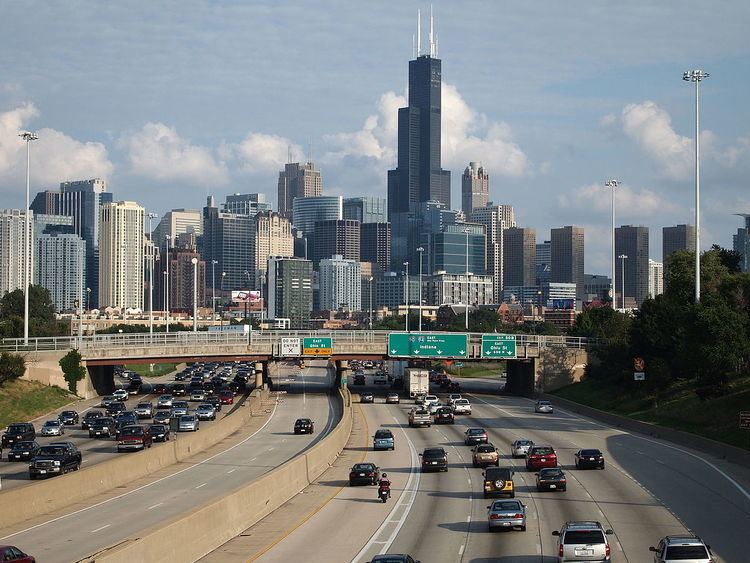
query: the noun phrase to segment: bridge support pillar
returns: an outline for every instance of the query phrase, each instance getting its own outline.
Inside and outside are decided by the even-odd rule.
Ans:
[[[262,389],[264,385],[264,372],[267,368],[267,364],[264,362],[256,362],[254,368],[255,366],[255,389]]]
[[[535,390],[535,376],[536,358],[529,360],[507,361],[507,376],[505,389],[506,393],[519,396],[532,397]]]
[[[346,388],[348,383],[348,377],[351,371],[349,367],[349,362],[346,360],[336,360],[336,379],[334,383],[334,388]]]

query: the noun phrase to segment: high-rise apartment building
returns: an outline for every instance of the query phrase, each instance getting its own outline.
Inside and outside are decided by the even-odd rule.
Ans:
[[[692,225],[682,224],[674,226],[662,228],[662,260],[664,271],[664,279],[666,279],[666,275],[668,268],[668,259],[671,254],[677,251],[684,250],[695,251],[695,227]]]
[[[287,163],[284,170],[279,173],[278,188],[278,211],[284,216],[288,218],[292,216],[293,206],[293,201],[297,198],[317,197],[322,195],[322,179],[321,172],[316,169],[313,162],[309,161],[303,164],[297,163]]]
[[[269,319],[290,319],[290,326],[294,329],[301,329],[308,328],[313,300],[313,270],[311,261],[297,258],[275,257],[269,257],[267,269],[268,273],[268,311]]]
[[[18,289],[23,289],[25,284],[27,237],[31,230],[26,221],[26,211],[15,209],[0,209],[0,265],[0,296]],[[28,281],[34,283],[33,269]],[[33,222],[34,211],[32,211],[30,216]]]
[[[575,226],[566,226],[559,228],[551,229],[550,248],[551,258],[550,281],[562,283],[576,283],[577,299],[582,300],[584,296],[584,228]]]
[[[733,237],[733,250],[739,254],[741,258],[741,268],[744,273],[750,271],[750,214],[736,214],[744,219],[744,226],[736,231],[738,232]]]
[[[419,299],[420,291],[419,281],[417,276],[409,276],[408,281],[408,290],[407,289],[406,276],[403,269],[397,272],[391,271],[376,274],[374,281],[374,295],[373,299],[375,308],[379,308],[386,307],[391,310],[397,310],[399,306],[405,305],[408,291],[410,303],[418,303]]]
[[[231,213],[253,216],[260,212],[267,212],[272,210],[272,205],[267,200],[265,193],[252,193],[244,194],[236,193],[225,196],[227,197],[223,206],[223,211]]]
[[[74,234],[40,234],[35,241],[36,248],[35,257],[37,265],[35,272],[35,284],[42,286],[48,290],[53,304],[57,312],[75,310],[79,298],[86,300],[87,295],[85,283],[86,245],[82,238]]]
[[[584,279],[584,301],[589,302],[596,300],[603,302],[612,301],[609,293],[611,288],[611,277],[609,276],[597,274],[585,274]]]
[[[53,215],[64,215],[73,217],[74,232],[86,241],[86,287],[91,289],[91,299],[92,305],[99,305],[99,253],[98,249],[100,222],[100,209],[103,204],[113,202],[113,195],[107,192],[107,182],[99,178],[86,180],[62,182],[59,190],[48,190],[37,194],[31,206],[35,213]]]
[[[340,255],[346,259],[360,261],[360,223],[355,220],[341,220],[320,221],[315,223],[313,242],[313,262],[316,267],[322,259],[329,258],[335,255]]]
[[[330,258],[322,258],[319,267],[320,305],[320,310],[337,310],[341,308],[345,308],[351,311],[361,311],[361,282],[361,267],[359,261],[346,259],[340,255],[335,255]]]
[[[203,219],[200,210],[182,209],[173,209],[165,213],[151,235],[151,239],[157,248],[162,249],[166,249],[167,245],[167,236],[172,241],[169,245],[173,245],[179,235],[185,233],[193,233],[197,236],[203,235]]]
[[[343,198],[343,219],[354,220],[358,221],[362,224],[387,222],[387,201],[385,198],[370,196],[363,197]]]
[[[663,293],[663,263],[649,259],[649,287],[648,296],[652,299]]]
[[[493,277],[494,303],[500,302],[503,283],[504,229],[511,228],[516,226],[514,211],[512,205],[490,205],[474,208],[470,216],[472,222],[480,224],[484,226],[486,234],[486,272]]]
[[[297,231],[301,232],[303,237],[311,237],[314,233],[316,223],[320,221],[335,220],[339,220],[343,219],[343,200],[342,196],[320,196],[318,197],[308,197],[295,199],[292,206],[292,222]]]
[[[503,230],[503,286],[533,286],[536,282],[535,266],[536,262],[536,234],[535,229],[526,227],[515,227]]]
[[[255,218],[249,215],[230,213],[219,210],[214,204],[213,197],[208,196],[207,205],[203,209],[203,234],[202,257],[210,267],[214,259],[217,263],[214,268],[217,273],[215,280],[217,288],[228,291],[237,290],[256,289],[247,287],[255,282],[251,273],[248,280],[249,271],[253,269],[253,245],[255,224]],[[211,276],[208,282],[214,282]]]
[[[617,257],[616,268],[616,277],[618,281],[615,288],[615,293],[622,292],[622,283],[624,279],[624,299],[633,298],[637,308],[649,297],[649,227],[625,225],[615,229],[615,252]],[[618,258],[623,255],[628,256],[624,260],[624,278],[623,275],[623,259]],[[620,303],[624,302],[621,295]]]
[[[252,232],[251,248],[252,272],[255,281],[254,285],[257,289],[264,283],[269,256],[290,257],[294,256],[294,240],[290,221],[277,212],[268,211],[257,213],[254,217],[254,226]]]
[[[99,281],[100,285],[99,306],[103,308],[109,306],[124,309],[129,308],[143,310],[144,282],[144,208],[136,203],[129,201],[104,203],[100,208],[99,237],[100,258],[99,263]]]
[[[551,241],[544,241],[544,242],[536,244],[536,263],[535,267],[536,271],[536,284],[541,285],[542,283],[550,281],[551,263]]]
[[[372,262],[375,266],[377,271],[383,272],[390,270],[391,256],[391,227],[390,223],[384,222],[375,222],[371,223],[363,223],[360,227],[360,260],[364,262]]]
[[[430,274],[441,272],[452,274],[464,274],[468,271],[472,275],[486,275],[485,249],[486,241],[484,226],[476,223],[457,223],[446,225],[441,232],[433,233],[423,233],[425,243],[420,247],[424,248],[423,273]],[[409,268],[411,272],[419,273],[418,255]]]
[[[486,207],[489,200],[489,174],[485,167],[482,166],[481,162],[470,162],[464,171],[462,178],[462,209],[468,218],[471,215],[474,209],[479,208]]]
[[[493,280],[491,276],[483,275],[470,275],[468,281],[465,275],[450,274],[441,272],[425,278],[427,304],[439,306],[448,304],[449,305],[468,304],[472,306],[492,304],[494,301]],[[416,294],[411,301],[418,305]]]

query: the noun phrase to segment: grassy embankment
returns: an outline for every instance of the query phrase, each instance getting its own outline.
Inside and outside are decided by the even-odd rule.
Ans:
[[[158,363],[153,365],[153,370],[151,370],[149,364],[129,364],[124,367],[144,377],[158,377],[175,371],[177,364],[175,363]]]
[[[29,421],[37,417],[69,403],[76,398],[63,389],[53,386],[46,386],[36,382],[21,380],[13,380],[0,387],[0,428],[5,428],[9,423],[16,422]]]
[[[455,363],[449,366],[444,366],[446,372],[455,376],[465,378],[479,377],[484,378],[493,377],[498,378],[502,373],[506,372],[506,366],[505,362],[463,362],[463,367],[456,367]]]
[[[750,450],[750,430],[738,428],[739,411],[750,410],[750,378],[744,378],[734,382],[729,393],[723,396],[705,401],[699,399],[690,385],[686,383],[673,389],[670,398],[655,406],[653,396],[637,397],[623,394],[621,389],[608,387],[599,382],[587,380],[558,389],[553,394],[591,407],[640,420],[688,432]]]

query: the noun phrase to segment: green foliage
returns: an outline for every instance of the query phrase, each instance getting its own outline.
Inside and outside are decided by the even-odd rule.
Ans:
[[[29,296],[29,336],[34,337],[41,337],[66,335],[69,330],[68,325],[57,321],[55,317],[55,310],[48,290],[40,286],[31,285]],[[24,293],[20,288],[4,295],[0,300],[0,338],[19,338],[23,336],[24,301]]]
[[[0,355],[0,386],[3,386],[7,382],[13,380],[18,379],[24,375],[26,370],[25,359],[24,357],[6,352],[2,352]]]
[[[64,374],[64,378],[67,382],[70,391],[75,394],[77,387],[77,382],[83,380],[86,375],[86,368],[81,365],[81,354],[75,349],[70,351],[58,362]]]
[[[714,244],[711,250],[717,252],[722,265],[731,273],[740,273],[741,271],[742,256],[739,252],[722,248],[718,245]]]
[[[628,334],[632,321],[631,317],[609,307],[598,307],[581,312],[577,315],[575,323],[570,332],[570,336],[587,337],[591,337],[604,340],[610,342],[624,342],[628,339]]]

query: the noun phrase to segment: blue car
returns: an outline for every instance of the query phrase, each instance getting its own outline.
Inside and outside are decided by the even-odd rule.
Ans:
[[[394,437],[391,431],[386,429],[378,429],[373,437],[373,446],[374,450],[395,450],[395,446]]]

